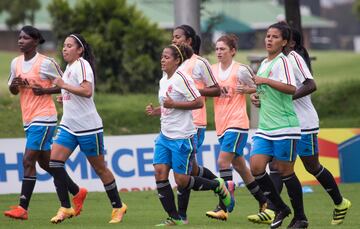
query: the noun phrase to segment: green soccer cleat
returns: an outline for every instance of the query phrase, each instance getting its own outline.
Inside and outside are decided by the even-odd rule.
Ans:
[[[228,212],[232,212],[234,207],[235,202],[229,191],[226,186],[225,181],[221,178],[216,178],[215,181],[216,179],[219,183],[218,187],[216,188],[215,193],[219,195],[220,199],[222,202],[226,207]]]
[[[343,221],[346,215],[348,210],[351,206],[351,202],[347,199],[343,198],[343,201],[338,205],[336,205],[333,211],[333,218],[331,222],[332,225],[337,225],[343,223]]]
[[[184,224],[183,220],[179,219],[179,220],[171,218],[172,217],[167,218],[166,220],[159,224],[155,225],[156,226],[179,226],[184,225]]]
[[[275,212],[269,209],[265,209],[264,211],[260,211],[259,213],[254,215],[250,215],[247,217],[250,222],[261,224],[268,224],[270,225],[275,217]]]

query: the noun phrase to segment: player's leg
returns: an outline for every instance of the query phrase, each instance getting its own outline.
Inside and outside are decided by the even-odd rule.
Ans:
[[[297,145],[298,150],[298,154],[302,161],[306,170],[316,178],[326,191],[332,199],[335,206],[333,213],[333,218],[331,223],[335,225],[337,224],[341,224],[343,221],[347,212],[351,205],[350,201],[342,197],[337,184],[331,172],[321,165],[319,161],[318,146],[318,141],[317,134],[307,134],[302,136]]]

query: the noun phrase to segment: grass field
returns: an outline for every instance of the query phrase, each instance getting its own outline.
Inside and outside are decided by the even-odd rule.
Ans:
[[[97,192],[89,193],[82,214],[78,217],[67,220],[58,225],[51,225],[50,220],[55,214],[59,205],[57,199],[56,194],[52,193],[44,194],[34,194],[30,206],[29,220],[25,221],[17,221],[0,215],[0,228],[9,228],[13,229],[22,228],[115,228],[117,226],[107,224],[110,217],[111,209],[105,193]],[[247,221],[246,216],[257,212],[257,203],[250,195],[246,188],[238,188],[235,193],[236,199],[236,207],[227,222],[213,220],[206,217],[205,212],[214,208],[218,199],[210,192],[192,192],[190,201],[190,205],[188,213],[190,224],[182,227],[185,228],[267,228],[269,226],[253,224]],[[357,195],[360,188],[360,184],[343,184],[339,186],[343,195],[352,201],[352,206],[343,224],[339,226],[331,226],[330,222],[332,215],[333,203],[321,186],[312,186],[314,193],[304,193],[305,210],[310,224],[309,228],[316,229],[334,228],[341,229],[360,228],[360,221],[358,220],[360,216],[360,197]],[[155,191],[121,193],[121,198],[128,206],[128,212],[125,216],[124,220],[119,227],[126,228],[153,228],[155,224],[166,218],[166,214],[163,211]],[[6,210],[8,206],[17,204],[18,200],[18,195],[0,195],[0,207],[1,211]],[[282,228],[286,228],[291,219],[291,216],[284,221]],[[283,194],[284,199],[288,200],[287,194]],[[121,186],[121,181],[117,183]]]

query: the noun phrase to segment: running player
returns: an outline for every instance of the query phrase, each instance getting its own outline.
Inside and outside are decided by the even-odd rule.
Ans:
[[[158,193],[160,201],[169,218],[157,226],[167,226],[180,225],[185,224],[176,208],[173,191],[169,182],[169,171],[172,167],[176,184],[180,190],[188,190],[192,189],[197,191],[212,190],[219,195],[225,206],[231,211],[233,207],[233,200],[223,180],[219,178],[214,180],[210,180],[202,177],[190,175],[192,168],[192,162],[197,149],[197,140],[196,129],[193,122],[192,110],[200,108],[204,105],[199,92],[196,88],[194,82],[191,77],[179,67],[185,60],[192,56],[193,53],[192,48],[183,44],[179,46],[172,44],[164,49],[161,58],[161,65],[162,69],[165,73],[160,81],[159,94],[159,100],[160,106],[155,108],[150,103],[146,108],[146,113],[150,116],[161,116],[161,131],[155,142],[155,149],[153,162],[155,171],[155,176]]]
[[[312,75],[310,58],[307,51],[303,45],[302,38],[300,32],[292,28],[292,40],[290,43],[290,52],[288,56],[295,74],[297,89],[293,97],[296,112],[300,122],[301,132],[301,139],[297,141],[297,153],[300,157],[306,170],[315,177],[328,193],[334,204],[333,218],[331,224],[336,225],[342,223],[348,210],[351,206],[351,202],[345,198],[343,198],[332,174],[324,167],[320,164],[319,159],[318,140],[317,135],[319,131],[319,121],[317,113],[311,101],[311,93],[316,90],[316,85]],[[270,162],[270,176],[279,192],[282,190],[283,183],[276,169]],[[291,223],[295,228],[300,227],[303,222],[294,218]],[[252,216],[253,220],[261,221],[261,217]]]
[[[280,227],[283,221],[291,212],[290,208],[284,203],[276,189],[270,177],[265,170],[268,163],[273,159],[287,188],[296,219],[306,222],[302,226],[306,228],[308,226],[306,217],[304,212],[302,190],[301,185],[294,171],[294,165],[296,157],[295,147],[296,139],[300,139],[300,128],[298,119],[293,106],[292,97],[296,90],[296,85],[293,70],[288,59],[284,54],[286,49],[289,44],[291,35],[290,27],[285,23],[281,22],[272,25],[268,28],[265,40],[266,49],[268,54],[267,58],[262,62],[258,72],[258,76],[254,76],[254,81],[258,87],[257,92],[260,97],[260,102],[259,127],[253,139],[253,147],[251,153],[250,165],[252,173],[262,190],[267,197],[275,206],[275,218],[269,227],[276,228]]]
[[[52,86],[51,80],[57,78],[61,78],[62,73],[56,62],[52,59],[37,52],[38,45],[43,44],[45,41],[38,29],[31,26],[24,26],[20,31],[18,39],[18,46],[23,54],[13,59],[11,63],[11,68],[10,77],[8,82],[10,92],[15,95],[20,94],[20,102],[22,114],[23,124],[26,136],[26,145],[23,159],[24,175],[22,183],[19,206],[15,207],[10,210],[4,212],[4,215],[12,218],[26,220],[28,219],[28,207],[36,182],[36,162],[38,162],[41,168],[53,175],[52,171],[49,167],[50,154],[52,139],[57,123],[57,112],[51,94],[59,93],[60,89]],[[64,178],[68,180],[70,193],[74,195],[73,201],[76,215],[80,214],[82,206],[87,194],[87,190],[79,187],[73,182],[65,171]]]
[[[190,59],[186,60],[181,67],[182,67],[184,71],[192,77],[195,83],[196,87],[199,91],[202,97],[201,98],[204,104],[204,106],[200,109],[193,110],[194,123],[197,129],[197,135],[198,139],[197,148],[199,150],[203,144],[207,123],[207,118],[205,101],[206,97],[214,97],[220,95],[220,88],[213,75],[209,62],[204,58],[198,55],[200,50],[201,40],[192,27],[188,25],[181,25],[176,27],[173,33],[172,43],[176,45],[185,44],[191,46],[194,52]],[[187,214],[186,215],[190,196],[190,190],[180,190],[177,191],[178,197],[178,203],[179,213],[185,223],[188,223]],[[195,157],[194,157],[192,173],[190,174],[210,179],[218,178],[208,168],[198,165]],[[233,183],[228,186],[230,192],[233,192]]]
[[[68,63],[62,79],[58,77],[52,82],[62,89],[63,115],[54,142],[51,153],[50,166],[54,170],[53,174],[57,193],[61,206],[56,214],[51,220],[52,223],[59,223],[68,218],[71,218],[75,213],[74,209],[70,205],[68,193],[68,184],[64,178],[65,173],[64,164],[78,145],[82,153],[86,155],[87,159],[101,180],[103,184],[113,209],[109,223],[120,223],[128,207],[121,202],[114,176],[106,166],[104,159],[103,127],[101,119],[97,112],[94,101],[95,76],[94,65],[94,56],[92,53],[91,48],[82,36],[78,34],[71,34],[65,39],[62,52],[64,60]]]
[[[243,150],[246,144],[248,136],[249,122],[246,109],[246,98],[244,93],[250,94],[256,91],[255,86],[252,80],[252,70],[247,66],[234,61],[233,59],[237,50],[237,37],[234,35],[224,35],[217,40],[215,52],[218,59],[219,63],[212,65],[212,70],[221,88],[221,97],[214,97],[214,108],[216,131],[219,139],[221,150],[218,159],[218,163],[220,171],[220,177],[230,184],[233,184],[232,165],[242,178],[245,184],[248,189],[259,203],[260,212],[265,211],[267,204],[267,200],[260,189],[246,164],[243,154]],[[209,217],[222,220],[227,220],[228,216],[228,212],[223,204],[219,201],[219,205],[213,211],[209,211],[205,214]],[[274,217],[274,213],[270,217]]]

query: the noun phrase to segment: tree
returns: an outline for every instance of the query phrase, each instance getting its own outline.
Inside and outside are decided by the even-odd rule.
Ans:
[[[52,18],[53,30],[57,39],[62,42],[69,33],[81,33],[92,46],[96,57],[97,88],[102,91],[126,93],[127,92],[143,92],[154,91],[154,87],[157,83],[162,74],[159,62],[165,39],[164,31],[160,30],[156,25],[151,23],[133,6],[127,5],[125,0],[80,0],[72,9],[66,0],[53,0],[48,9]]]
[[[360,19],[360,0],[356,0],[354,3],[353,8],[353,10],[359,19]]]
[[[9,29],[11,29],[15,27],[15,26],[19,24],[24,24],[22,25],[29,23],[33,25],[35,17],[34,16],[36,11],[40,9],[41,6],[38,0],[25,0],[27,1],[19,0],[1,0],[0,3],[0,13],[5,12],[7,12],[9,16],[6,18],[5,22]]]

